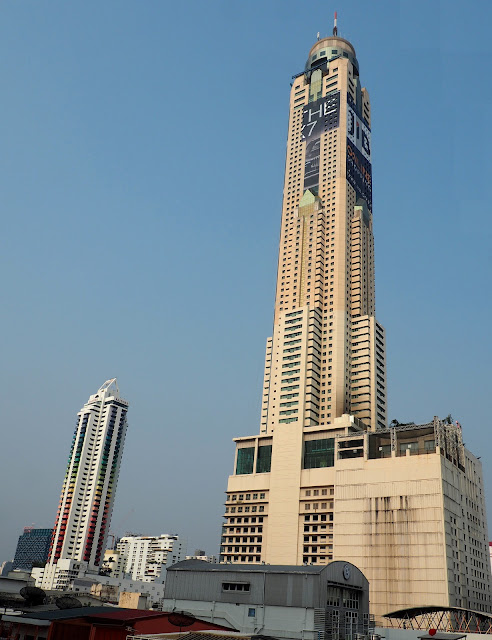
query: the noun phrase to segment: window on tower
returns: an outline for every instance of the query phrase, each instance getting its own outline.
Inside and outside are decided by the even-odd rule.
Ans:
[[[304,469],[329,467],[334,466],[334,438],[330,438],[324,439],[306,441],[304,445]]]
[[[238,475],[245,474],[249,474],[253,473],[254,455],[255,447],[247,447],[238,449],[237,455],[236,474]]]
[[[258,446],[258,453],[256,469],[256,473],[266,473],[270,472],[271,468],[272,445],[267,445],[263,446]]]

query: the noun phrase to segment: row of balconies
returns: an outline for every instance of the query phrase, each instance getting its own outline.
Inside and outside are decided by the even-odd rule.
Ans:
[[[364,334],[358,334],[354,336],[352,333],[352,338],[351,343],[352,347],[357,346],[363,344],[370,344],[370,338],[369,334],[365,332]]]
[[[260,526],[251,525],[253,526],[237,526],[228,528],[225,526],[222,527],[222,535],[230,535],[245,534],[249,535],[253,533],[262,533],[264,527]]]
[[[372,257],[372,252],[370,244],[367,242],[367,238],[362,238],[356,235],[355,236],[351,235],[351,244],[350,248],[352,253],[361,252],[368,256]]]
[[[355,298],[368,297],[373,297],[370,285],[366,288],[365,284],[362,286],[361,282],[355,282],[351,283],[350,290],[350,294],[353,301]]]
[[[351,399],[351,410],[359,412],[362,411],[368,411],[370,408],[371,403],[371,399],[366,397],[362,398]]]
[[[353,358],[353,360],[358,360],[358,361],[365,358],[370,359],[370,349],[368,348],[362,348],[360,349],[354,349],[350,352]]]
[[[226,554],[221,556],[221,561],[234,564],[239,563],[247,563],[245,562],[259,564],[261,561],[261,555],[253,555],[255,556],[247,555],[230,555],[230,552],[226,553],[225,551],[221,551],[221,554]]]
[[[226,546],[226,550],[228,550],[224,553],[261,553],[261,546],[252,546],[248,545],[250,546]]]
[[[262,543],[262,536],[247,536],[233,537],[223,536],[221,540],[221,544],[241,544],[250,543],[248,544],[256,543],[254,544]]]
[[[366,364],[371,361],[371,357],[370,348],[366,346],[366,348],[357,349],[350,352],[351,356],[351,363],[356,362],[359,364]]]
[[[357,344],[360,342],[371,343],[369,333],[365,332],[354,336],[353,334],[351,337],[351,345]],[[360,339],[363,338],[362,340]]]
[[[366,336],[370,337],[371,335],[370,326],[369,328],[369,323],[365,324],[365,323],[356,327],[352,326],[351,333],[352,340],[353,339],[357,339],[357,338],[362,336]]]
[[[303,545],[303,553],[307,553],[310,555],[314,554],[319,556],[321,555],[323,556],[327,554],[332,554],[333,550],[333,544],[325,544],[319,543],[315,545]]]
[[[360,338],[366,338],[368,334],[361,334],[357,336],[354,337],[357,339],[357,343],[353,338],[350,342],[350,346],[352,347],[357,344],[361,344],[363,343],[368,344],[366,348],[370,348],[371,344],[370,340],[366,339],[367,340],[360,340]]]
[[[350,300],[353,312],[361,312],[363,302],[368,303],[371,309],[374,301],[372,294],[364,292],[364,294],[359,293],[355,294],[352,294]]]

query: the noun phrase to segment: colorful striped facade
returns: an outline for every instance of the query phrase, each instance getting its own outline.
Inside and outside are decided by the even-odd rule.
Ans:
[[[84,562],[91,568],[99,566],[104,552],[113,508],[116,487],[127,426],[128,403],[120,397],[116,379],[106,381],[96,394],[92,395],[79,413],[72,443],[53,534],[48,563],[54,565],[61,559],[70,559]]]

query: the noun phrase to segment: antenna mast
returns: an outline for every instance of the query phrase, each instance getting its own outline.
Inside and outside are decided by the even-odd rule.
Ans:
[[[334,16],[334,20],[333,35],[336,36],[338,35],[337,24],[337,13],[335,10]]]

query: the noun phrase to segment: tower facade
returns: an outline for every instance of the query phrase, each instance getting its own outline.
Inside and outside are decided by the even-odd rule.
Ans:
[[[305,469],[332,467],[334,463],[334,437],[349,430],[376,430],[386,428],[385,329],[375,320],[374,249],[372,222],[371,115],[368,91],[362,87],[355,50],[349,42],[335,35],[317,41],[310,51],[304,71],[294,76],[290,94],[288,134],[273,332],[273,336],[267,339],[260,429],[259,436],[238,438],[234,472],[228,488],[234,501],[236,487],[244,488],[260,502],[247,507],[259,519],[262,536],[253,536],[252,554],[222,554],[226,560],[295,564],[304,562],[300,542],[302,531],[302,488],[311,484]],[[333,558],[326,548],[316,561],[325,563]],[[322,496],[329,496],[334,483],[326,481]],[[264,483],[268,473],[268,490]]]
[[[75,568],[93,570],[101,564],[106,544],[127,427],[128,402],[121,398],[115,378],[105,382],[97,392],[92,395],[78,414],[52,539],[48,562],[44,572],[43,587],[52,588],[57,566],[61,561],[68,566],[66,561],[73,561]]]
[[[53,529],[36,529],[32,527],[25,527],[23,533],[19,538],[12,567],[14,569],[30,570],[34,564],[45,564],[47,560],[53,532]]]
[[[375,320],[374,249],[372,219],[371,118],[368,91],[361,86],[358,63],[353,46],[344,39],[334,36],[320,40],[311,48],[304,72],[294,77],[290,97],[289,123],[273,333],[267,341],[260,433],[272,433],[279,424],[294,424],[300,429],[324,426],[330,429],[334,420],[344,414],[355,415],[373,430],[386,427],[386,377],[384,328]]]
[[[377,616],[405,607],[429,603],[490,611],[490,570],[487,560],[487,530],[480,462],[462,446],[461,427],[440,421],[409,427],[387,427],[385,333],[375,316],[371,116],[368,91],[362,87],[355,50],[349,42],[337,36],[335,28],[333,37],[321,39],[311,48],[304,71],[294,76],[290,95],[288,135],[273,333],[267,341],[260,429],[257,435],[236,438],[234,470],[228,481],[220,561],[232,563],[266,563],[274,565],[326,564],[334,560],[347,560],[360,568],[370,581],[372,610]],[[480,574],[468,575],[467,564]]]

